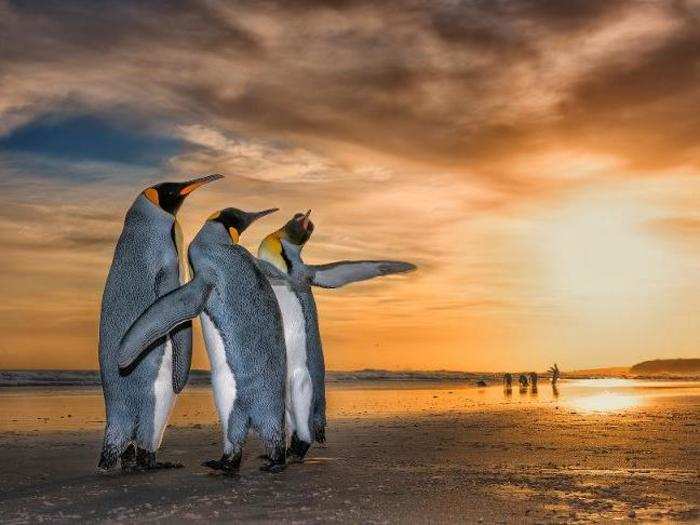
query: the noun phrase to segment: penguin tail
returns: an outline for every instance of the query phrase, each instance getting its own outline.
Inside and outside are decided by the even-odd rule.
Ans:
[[[168,334],[179,325],[194,318],[202,312],[212,287],[201,278],[197,278],[161,297],[145,310],[126,332],[120,343],[118,354],[118,365],[121,373],[127,375],[131,372],[146,352],[154,347],[153,343]]]
[[[318,422],[314,422],[313,425],[314,437],[315,441],[321,444],[325,443],[326,439],[325,432],[325,425]]]

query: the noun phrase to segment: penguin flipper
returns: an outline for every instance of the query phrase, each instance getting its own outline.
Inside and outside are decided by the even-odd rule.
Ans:
[[[172,346],[172,355],[173,359],[172,374],[172,385],[174,393],[178,394],[183,390],[187,383],[191,364],[192,352],[192,321],[188,321],[178,326],[169,334]],[[180,287],[179,274],[169,271],[161,270],[156,277],[155,288],[156,297],[160,297],[165,295],[169,292]]]
[[[398,261],[342,261],[334,263],[309,266],[312,274],[311,283],[313,285],[325,288],[337,288],[353,282],[371,279],[375,277],[392,274],[412,271],[416,269],[416,266],[410,263]]]
[[[183,390],[187,383],[191,364],[192,354],[192,321],[188,320],[174,329],[170,334],[173,355],[172,382],[173,390],[177,395]]]
[[[177,326],[184,322],[192,319],[201,313],[212,287],[201,278],[196,278],[186,284],[161,297],[145,310],[126,332],[120,343],[118,365],[120,370],[128,373],[129,370],[153,342],[173,331]],[[191,346],[183,345],[177,349],[184,349],[184,353],[191,353]],[[189,363],[190,358],[180,360],[182,364]]]

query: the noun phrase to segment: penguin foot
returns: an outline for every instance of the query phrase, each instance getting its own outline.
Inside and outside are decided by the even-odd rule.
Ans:
[[[282,471],[286,468],[286,463],[275,463],[271,462],[267,464],[260,467],[260,471],[271,473],[278,473]]]
[[[304,441],[299,439],[295,432],[292,436],[291,442],[289,448],[287,448],[286,455],[289,462],[298,463],[302,462],[310,447],[311,443]]]
[[[169,469],[177,469],[182,468],[185,466],[181,463],[169,462],[160,462],[156,461],[156,456],[155,452],[150,452],[144,449],[138,448],[136,454],[136,464],[132,470],[139,471],[149,471]]]
[[[236,475],[239,470],[242,457],[242,453],[240,452],[230,455],[223,454],[220,460],[209,460],[202,463],[202,466],[216,470],[223,471],[224,475],[231,476]]]
[[[115,445],[105,443],[102,450],[97,468],[98,472],[106,472],[112,469],[115,465],[117,461],[120,457],[119,450],[120,447]]]
[[[277,444],[268,446],[268,453],[262,456],[268,462],[259,468],[262,471],[272,473],[276,473],[280,472],[286,468],[286,455],[284,441],[280,440]]]
[[[154,466],[149,467],[148,471],[149,470],[174,469],[184,468],[184,464],[176,462],[156,462]]]
[[[131,442],[120,456],[121,470],[125,472],[130,472],[135,470],[136,466],[136,447]]]

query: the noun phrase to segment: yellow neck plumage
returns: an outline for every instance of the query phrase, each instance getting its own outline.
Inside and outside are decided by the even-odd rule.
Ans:
[[[266,261],[273,265],[281,271],[287,274],[288,268],[282,254],[283,246],[282,248],[281,240],[284,234],[282,230],[278,230],[264,238],[259,247],[258,252],[258,258]]]
[[[184,248],[184,236],[179,222],[175,219],[173,227],[174,229],[174,237],[179,264],[179,278],[180,284],[186,283],[189,279],[189,275],[191,271]]]

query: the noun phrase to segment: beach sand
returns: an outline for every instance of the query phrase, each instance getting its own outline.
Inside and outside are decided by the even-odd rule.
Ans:
[[[689,386],[599,383],[591,387],[575,382],[562,384],[557,398],[545,384],[539,392],[505,395],[500,386],[483,389],[457,384],[332,385],[329,390],[328,443],[312,448],[305,463],[292,465],[276,476],[259,471],[261,447],[255,438],[250,438],[239,477],[225,478],[199,466],[202,460],[220,457],[220,439],[207,389],[192,389],[181,398],[158,457],[185,463],[185,469],[147,473],[94,473],[101,443],[100,394],[98,389],[45,390],[17,389],[0,392],[0,519],[1,523],[186,521],[383,522],[433,523],[438,522],[520,522],[651,521],[696,521],[700,519],[700,399],[697,383]]]

